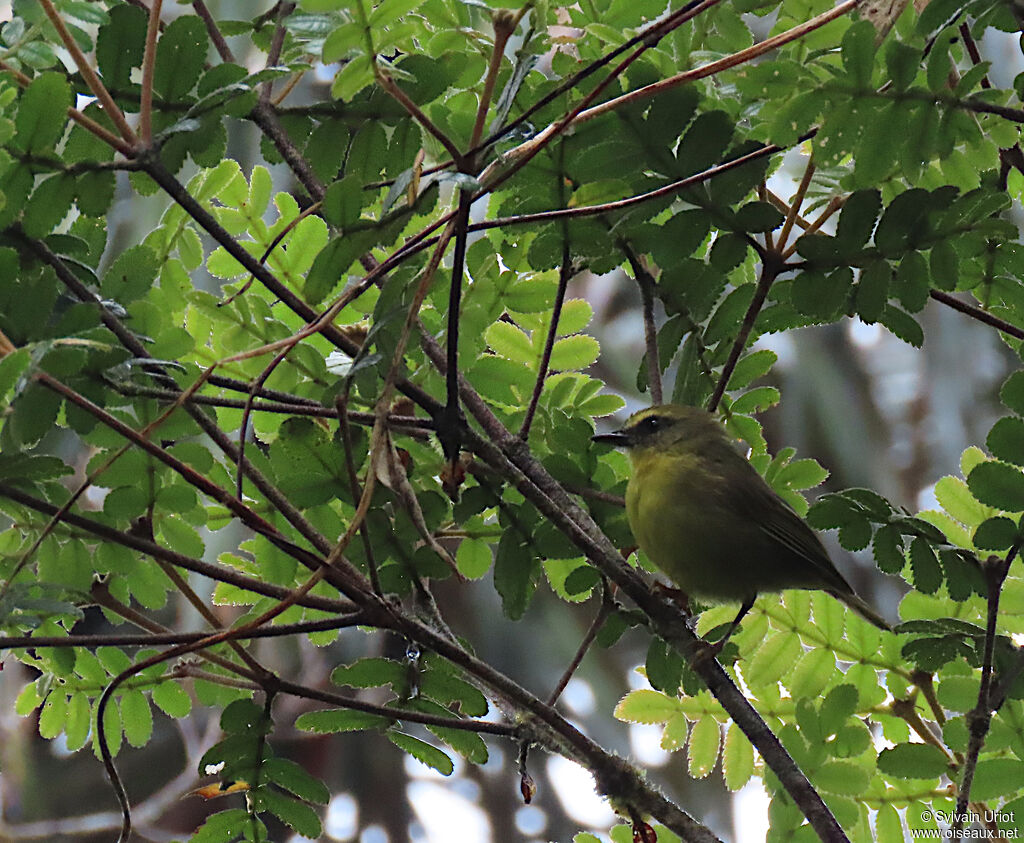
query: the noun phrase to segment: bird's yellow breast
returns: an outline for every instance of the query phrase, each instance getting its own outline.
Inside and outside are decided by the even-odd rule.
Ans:
[[[637,543],[656,566],[687,594],[712,601],[741,601],[774,584],[764,581],[763,538],[756,522],[743,520],[729,508],[721,478],[715,475],[707,460],[689,452],[642,449],[632,452],[633,473],[627,488],[627,515]]]

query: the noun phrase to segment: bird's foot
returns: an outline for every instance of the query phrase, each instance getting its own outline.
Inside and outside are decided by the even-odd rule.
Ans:
[[[655,582],[653,588],[655,592],[660,594],[677,606],[686,617],[692,617],[692,611],[690,607],[688,595],[680,589],[667,585],[661,582]]]

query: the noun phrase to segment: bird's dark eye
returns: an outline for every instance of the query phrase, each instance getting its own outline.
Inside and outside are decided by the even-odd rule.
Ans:
[[[640,422],[639,427],[642,433],[649,434],[653,434],[662,428],[663,424],[663,420],[657,416],[649,416]]]

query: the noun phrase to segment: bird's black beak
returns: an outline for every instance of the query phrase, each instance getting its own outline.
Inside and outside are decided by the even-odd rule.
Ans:
[[[631,439],[625,431],[621,430],[603,434],[597,434],[592,437],[593,442],[609,445],[613,447],[624,447],[631,444]]]

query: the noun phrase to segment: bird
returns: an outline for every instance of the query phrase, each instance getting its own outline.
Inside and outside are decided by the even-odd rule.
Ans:
[[[710,412],[694,407],[664,403],[634,413],[620,430],[591,437],[595,442],[624,448],[633,467],[626,494],[627,518],[638,545],[652,561],[685,595],[716,603],[740,602],[741,608],[724,635],[712,648],[718,653],[761,593],[795,589],[824,590],[879,628],[889,630],[891,625],[860,598],[835,566],[816,532],[775,492],[739,450],[738,445]]]

